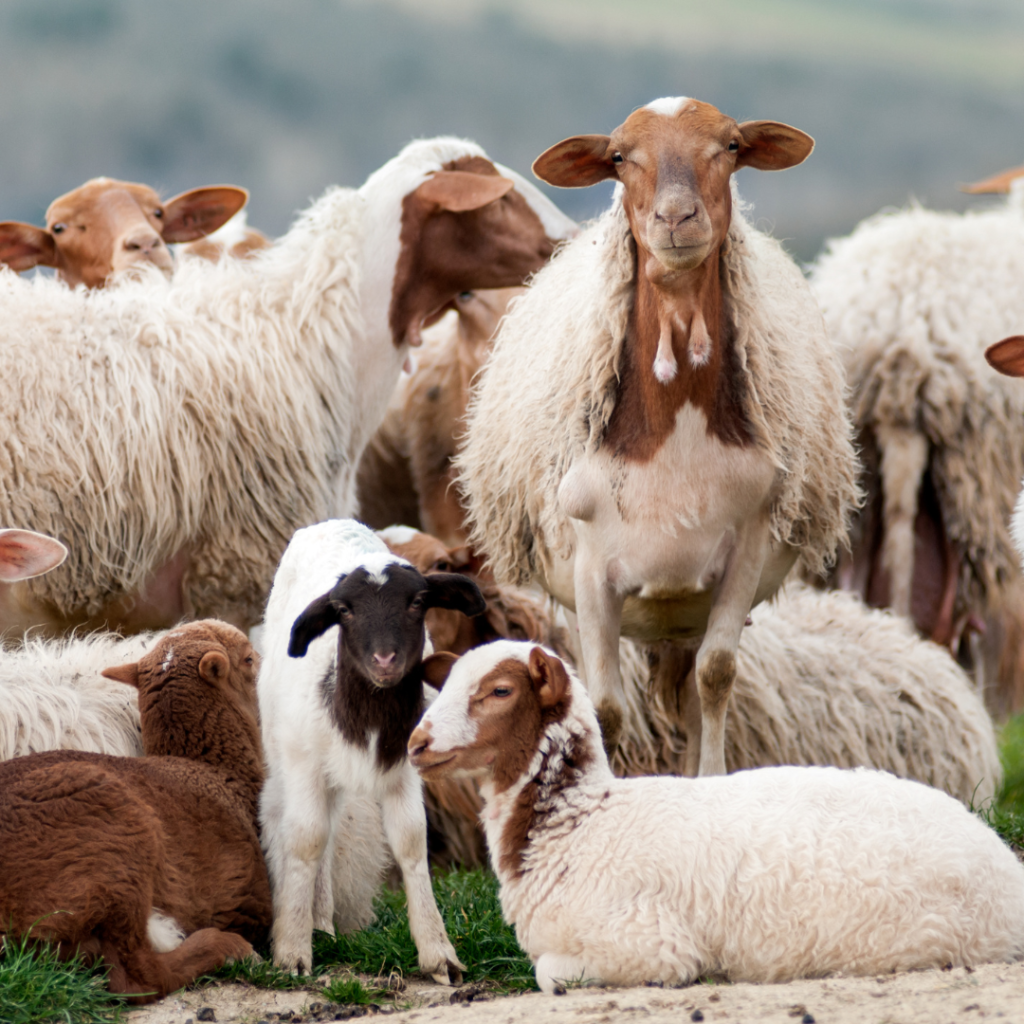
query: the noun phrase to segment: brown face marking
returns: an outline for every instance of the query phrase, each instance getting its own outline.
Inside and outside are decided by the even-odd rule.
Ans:
[[[554,247],[536,213],[515,189],[475,209],[453,211],[424,196],[419,188],[403,199],[399,254],[388,317],[395,346],[407,341],[418,345],[419,329],[426,319],[444,309],[460,292],[481,288],[503,288],[519,285],[549,259]],[[501,176],[491,162],[479,156],[466,156],[446,164],[443,170],[464,172],[488,177]]]

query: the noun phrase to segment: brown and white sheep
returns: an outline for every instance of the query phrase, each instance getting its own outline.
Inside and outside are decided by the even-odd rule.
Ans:
[[[245,957],[266,937],[271,921],[271,896],[257,831],[256,814],[263,769],[255,686],[256,657],[245,635],[225,623],[203,620],[172,631],[138,662],[109,668],[106,675],[138,689],[145,757],[129,758],[65,751],[29,755],[0,764],[0,934],[25,935],[55,943],[66,956],[77,950],[109,967],[109,989],[148,1003],[231,960]]]

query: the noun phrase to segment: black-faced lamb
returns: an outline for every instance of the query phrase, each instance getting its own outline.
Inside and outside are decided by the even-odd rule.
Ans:
[[[129,758],[65,751],[28,755],[0,764],[0,935],[29,935],[56,943],[65,956],[79,951],[109,967],[109,988],[148,1003],[233,959],[245,958],[266,936],[271,918],[270,889],[257,831],[256,812],[263,771],[255,687],[256,657],[245,635],[224,622],[202,621],[178,627],[136,662],[107,669],[107,677],[138,689],[145,757]]]
[[[500,641],[468,653],[450,666],[451,655],[433,655],[430,671],[451,667],[442,690],[409,740],[410,758],[426,779],[466,772],[482,777],[483,821],[505,916],[534,963],[537,982],[545,993],[568,981],[687,984],[704,975],[722,975],[734,981],[772,982],[837,973],[866,974],[1017,959],[1024,955],[1024,868],[996,834],[952,798],[934,789],[877,771],[802,767],[765,768],[712,778],[615,778],[610,770],[593,705],[585,688],[560,659],[537,645]]]
[[[371,901],[388,863],[384,838],[401,870],[407,895],[410,930],[418,950],[421,970],[445,985],[462,970],[434,901],[428,870],[425,815],[420,780],[406,758],[406,744],[425,704],[421,660],[426,639],[424,619],[429,607],[454,608],[472,616],[485,608],[477,586],[461,574],[423,574],[394,554],[368,528],[352,520],[331,520],[296,532],[281,560],[268,603],[263,636],[264,661],[258,684],[268,778],[261,799],[262,834],[274,897],[273,951],[275,963],[300,972],[312,969],[312,929],[345,931],[368,924],[373,916]]]

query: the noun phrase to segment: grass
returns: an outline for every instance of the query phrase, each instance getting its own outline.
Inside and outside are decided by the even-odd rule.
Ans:
[[[120,998],[107,993],[105,971],[87,968],[80,960],[59,961],[55,949],[25,940],[5,939],[0,954],[0,1023],[8,1024],[116,1024],[123,1019],[124,1004]]]
[[[992,804],[979,810],[980,815],[1009,845],[1024,850],[1024,713],[1010,720],[1000,730],[999,739],[1000,755],[1004,776],[1002,784]]]

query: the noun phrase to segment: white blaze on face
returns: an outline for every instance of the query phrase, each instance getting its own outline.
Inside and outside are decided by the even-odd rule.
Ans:
[[[692,100],[688,97],[665,97],[653,100],[646,105],[646,109],[651,110],[656,113],[671,117],[677,116]]]

